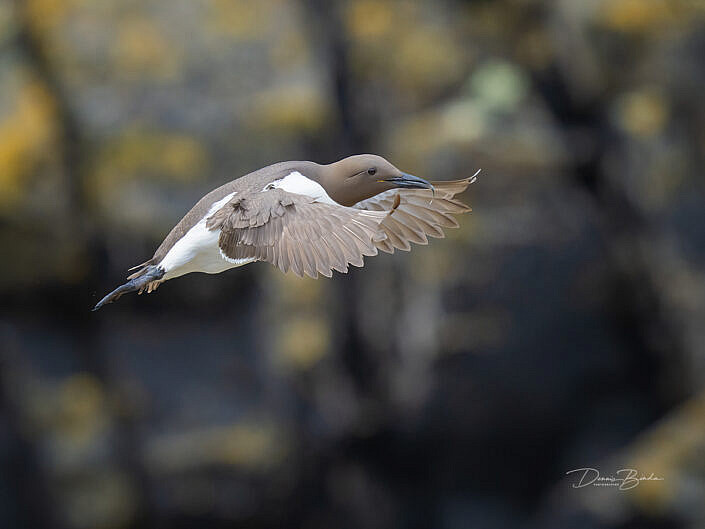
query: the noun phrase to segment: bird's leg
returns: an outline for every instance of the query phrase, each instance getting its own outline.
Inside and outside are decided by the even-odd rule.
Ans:
[[[156,287],[148,288],[149,283],[156,282],[163,277],[165,272],[159,267],[155,265],[149,265],[143,274],[130,280],[117,288],[104,297],[93,309],[94,312],[107,304],[111,303],[120,298],[123,294],[134,291],[138,291],[141,293],[146,287],[149,293]]]

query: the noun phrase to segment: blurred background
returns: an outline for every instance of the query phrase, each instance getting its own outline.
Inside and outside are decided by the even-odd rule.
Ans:
[[[686,528],[705,527],[705,5],[702,0],[359,0],[1,0],[0,10],[0,527],[61,529],[178,528]],[[482,169],[479,179],[462,198],[474,208],[447,237],[410,252],[368,258],[364,268],[316,281],[283,275],[265,263],[214,276],[191,274],[142,297],[131,295],[95,314],[89,311],[102,295],[123,282],[127,268],[148,259],[174,223],[208,190],[257,168],[282,160],[307,159],[325,163],[362,151],[382,154],[402,169],[433,180],[462,178]],[[570,470],[587,467],[609,476],[622,467],[657,477],[628,491],[593,486],[577,488]]]

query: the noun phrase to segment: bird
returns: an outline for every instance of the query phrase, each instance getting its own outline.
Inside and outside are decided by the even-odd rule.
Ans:
[[[173,228],[150,259],[128,270],[127,282],[103,297],[94,307],[94,311],[118,299],[127,292],[152,293],[164,282],[193,272],[218,273],[258,261],[267,261],[285,273],[290,271],[301,277],[332,276],[333,270],[346,274],[349,265],[362,267],[364,257],[377,255],[379,250],[392,254],[396,249],[409,251],[412,243],[426,245],[429,237],[444,238],[443,228],[455,228],[460,225],[453,216],[471,211],[470,207],[454,198],[475,181],[477,174],[460,180],[431,182],[400,170],[384,158],[373,154],[352,155],[328,165],[307,161],[291,161],[275,163],[226,183],[203,196]]]

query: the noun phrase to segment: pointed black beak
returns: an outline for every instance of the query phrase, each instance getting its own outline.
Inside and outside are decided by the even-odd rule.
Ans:
[[[429,189],[433,189],[432,184],[426,180],[416,176],[406,173],[401,172],[401,176],[391,178],[386,180],[387,181],[393,183],[396,187],[403,188],[412,188]]]

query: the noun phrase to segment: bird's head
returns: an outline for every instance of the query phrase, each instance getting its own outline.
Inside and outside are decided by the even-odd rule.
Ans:
[[[381,156],[368,154],[349,156],[337,162],[322,167],[320,182],[332,199],[341,204],[349,206],[388,190],[396,188],[411,188],[432,189],[432,185],[426,180],[401,171]]]

